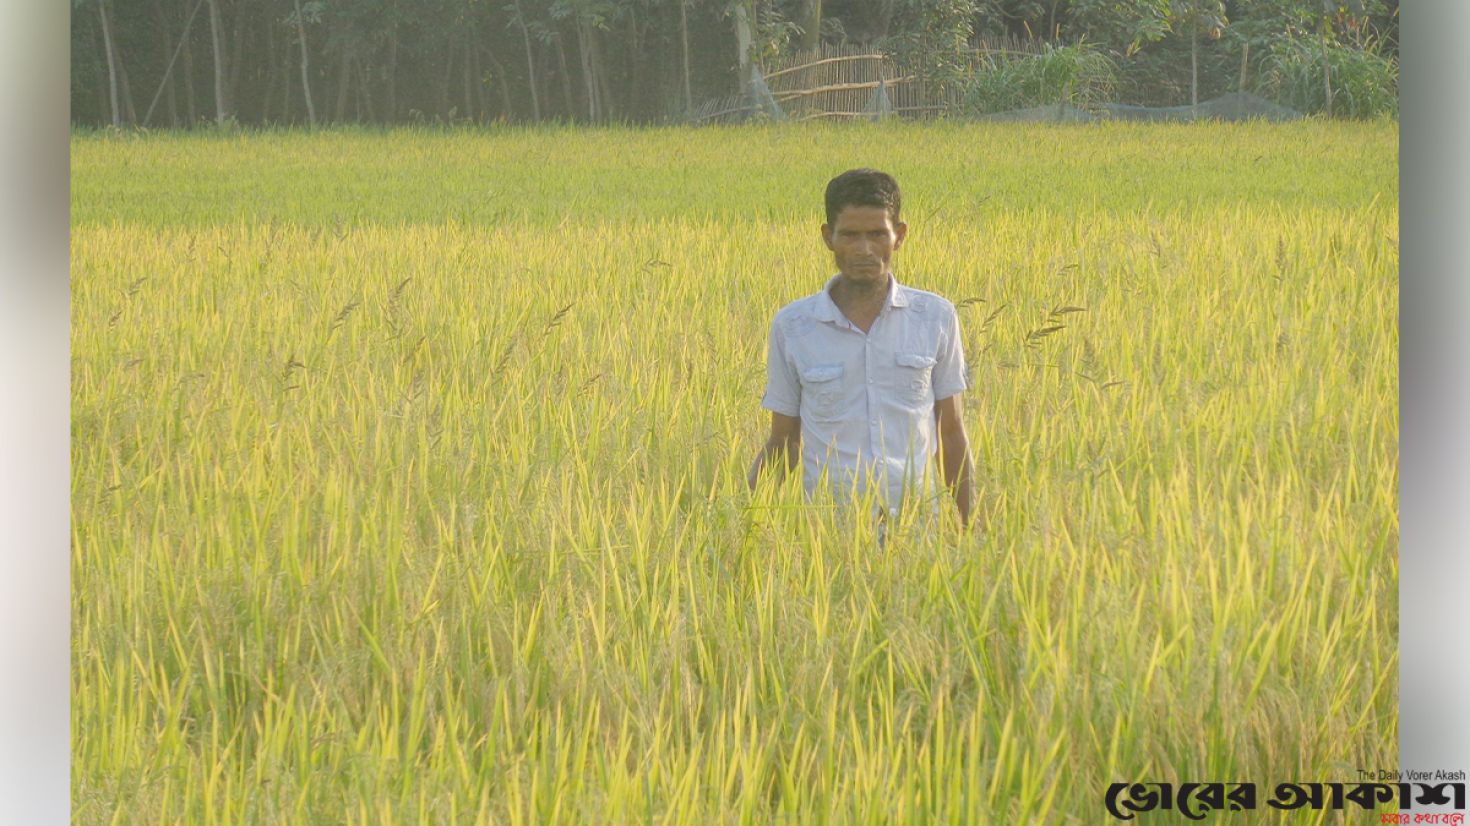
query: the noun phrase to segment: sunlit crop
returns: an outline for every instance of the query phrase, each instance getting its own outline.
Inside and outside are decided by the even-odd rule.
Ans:
[[[1395,765],[1397,731],[1397,125],[1308,122],[1249,126],[797,125],[709,130],[489,131],[170,136],[78,135],[73,142],[72,343],[73,799],[76,822],[1101,823],[1111,781],[1355,781],[1352,768]],[[778,306],[820,288],[831,266],[818,234],[826,179],[858,164],[885,167],[903,183],[910,241],[896,258],[901,280],[960,300],[972,381],[964,409],[982,492],[982,530],[907,525],[878,550],[869,526],[802,497],[797,483],[746,491],[743,477],[769,423],[760,407],[767,325]]]

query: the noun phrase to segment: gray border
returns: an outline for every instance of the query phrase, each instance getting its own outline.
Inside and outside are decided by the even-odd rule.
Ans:
[[[1401,13],[1401,127],[1400,426],[1400,763],[1406,769],[1470,770],[1470,672],[1463,635],[1470,626],[1470,606],[1465,599],[1470,544],[1470,393],[1466,365],[1470,302],[1470,169],[1466,156],[1470,70],[1464,38],[1470,21],[1470,5],[1461,0],[1408,3]]]
[[[64,824],[70,817],[69,368],[69,143],[69,3],[13,0],[0,6],[0,111],[6,114],[0,138],[0,365],[0,604],[0,823]]]

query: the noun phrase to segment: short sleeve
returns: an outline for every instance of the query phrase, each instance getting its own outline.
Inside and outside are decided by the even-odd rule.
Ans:
[[[966,364],[961,335],[958,313],[951,308],[947,322],[943,324],[937,359],[932,376],[932,384],[936,401],[948,398],[969,388],[968,368]]]
[[[762,408],[784,415],[795,417],[799,416],[800,404],[800,385],[798,375],[787,357],[784,339],[779,323],[773,322],[770,333],[767,357],[767,385],[761,404]]]

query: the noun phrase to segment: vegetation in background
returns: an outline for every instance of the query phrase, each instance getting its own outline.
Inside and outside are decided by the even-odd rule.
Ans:
[[[689,130],[537,129],[82,135],[73,142],[72,350],[73,802],[76,823],[1099,823],[1107,784],[1126,780],[1342,778],[1346,766],[1393,765],[1397,739],[1397,127],[1392,122],[1275,125],[847,125]],[[964,407],[983,493],[984,532],[900,525],[880,552],[869,528],[803,499],[798,480],[748,493],[743,475],[768,419],[758,408],[770,313],[823,283],[832,262],[816,239],[822,185],[832,173],[879,158],[904,183],[911,234],[898,263],[901,279],[958,300],[973,383]]]
[[[1113,101],[1117,84],[1117,75],[1113,60],[1084,42],[1071,46],[1047,46],[1041,54],[1012,59],[993,60],[973,73],[965,89],[964,110],[973,113],[989,113],[1062,103],[1088,109]]]
[[[1397,55],[1397,0],[1350,0],[1323,7],[1321,0],[810,0],[239,0],[72,0],[72,113],[76,125],[191,127],[210,124],[273,125],[535,122],[656,122],[679,117],[699,102],[740,92],[748,64],[787,55],[820,42],[884,50],[934,82],[960,85],[971,62],[970,50],[987,38],[1018,38],[1062,44],[1091,43],[1115,61],[1120,102],[1172,105],[1259,83],[1276,40],[1311,36],[1332,46],[1362,50],[1370,41],[1387,60]]]
[[[1334,114],[1339,117],[1368,118],[1383,115],[1398,116],[1398,69],[1395,61],[1379,54],[1371,47],[1365,48],[1332,45],[1327,48],[1326,61]],[[1305,112],[1327,112],[1327,85],[1324,81],[1324,62],[1321,44],[1310,40],[1290,40],[1276,42],[1271,64],[1263,83],[1264,91],[1275,100]]]
[[[912,67],[915,73],[941,90],[950,91],[963,88],[972,69],[969,59],[969,44],[974,34],[976,7],[974,0],[893,0],[895,19],[914,21],[874,44],[903,65]]]

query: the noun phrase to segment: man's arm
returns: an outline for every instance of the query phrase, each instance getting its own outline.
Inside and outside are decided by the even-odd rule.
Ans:
[[[748,475],[748,485],[753,491],[764,468],[769,464],[774,465],[778,480],[784,477],[785,473],[796,466],[800,457],[801,431],[800,418],[773,412],[770,435],[767,441],[754,460]]]
[[[935,402],[934,408],[937,424],[939,445],[937,455],[945,482],[954,497],[962,525],[970,526],[975,500],[973,471],[968,442],[961,415],[961,396],[956,394]]]

